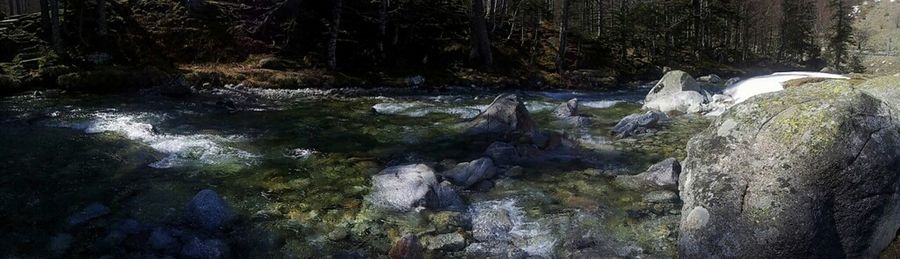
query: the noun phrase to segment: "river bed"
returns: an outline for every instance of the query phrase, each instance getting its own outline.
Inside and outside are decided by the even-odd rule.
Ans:
[[[512,226],[510,243],[534,257],[611,257],[644,258],[674,257],[680,201],[648,199],[649,191],[623,189],[611,183],[612,176],[638,174],[652,164],[669,157],[683,158],[687,138],[707,125],[709,120],[694,116],[678,117],[662,132],[621,140],[611,138],[608,130],[622,117],[637,112],[647,89],[615,92],[526,91],[518,93],[541,128],[566,134],[601,163],[593,168],[563,165],[547,168],[524,168],[523,174],[495,179],[493,187],[460,192],[470,208],[459,214],[426,211],[407,214],[376,212],[365,203],[372,175],[389,166],[423,162],[437,167],[478,158],[489,143],[462,139],[463,123],[487,107],[497,92],[481,91],[403,95],[360,94],[353,97],[321,94],[311,90],[272,90],[222,88],[203,91],[189,98],[168,98],[149,93],[121,95],[82,95],[48,92],[0,98],[0,218],[3,222],[0,255],[25,257],[176,256],[192,238],[213,239],[226,243],[227,256],[306,258],[341,257],[384,258],[394,241],[411,232],[430,245],[437,236],[457,233],[464,242],[425,252],[434,257],[466,257],[466,246],[472,243],[472,223],[476,224],[483,212],[498,209],[507,210]],[[185,205],[203,188],[220,193],[235,212],[235,220],[221,232],[199,232],[183,224]],[[554,107],[576,96],[581,102],[581,112],[592,116],[593,125],[581,128],[559,123],[550,115]],[[82,224],[71,224],[71,218],[97,203],[109,209]],[[149,244],[159,228],[172,233],[173,245],[160,248]]]

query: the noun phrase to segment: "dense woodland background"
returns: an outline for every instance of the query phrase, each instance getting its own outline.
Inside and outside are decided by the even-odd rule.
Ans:
[[[247,74],[246,67],[304,72],[292,76],[328,74],[363,80],[354,82],[385,82],[397,77],[423,75],[432,82],[465,79],[472,81],[508,80],[512,85],[540,81],[560,87],[585,81],[609,85],[658,77],[667,66],[697,73],[717,73],[727,76],[788,69],[819,70],[826,67],[837,72],[864,72],[860,53],[873,34],[872,28],[856,29],[863,14],[855,0],[377,0],[216,0],[40,0],[43,12],[0,25],[2,50],[0,56],[6,74],[22,73],[18,64],[22,53],[37,52],[42,66],[87,69],[113,65],[120,66],[191,70],[203,68]],[[900,14],[888,14],[879,19],[888,19],[900,31]],[[878,51],[894,52],[890,42]],[[46,45],[46,49],[34,50],[34,45]],[[30,35],[40,40],[20,40]]]

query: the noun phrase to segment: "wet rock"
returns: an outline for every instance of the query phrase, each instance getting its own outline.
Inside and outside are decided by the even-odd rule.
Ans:
[[[205,259],[228,258],[229,250],[227,244],[220,240],[216,239],[210,239],[202,240],[194,236],[182,249],[181,254],[184,258],[201,259]]]
[[[664,113],[655,111],[647,111],[647,112],[628,115],[619,121],[613,128],[611,133],[617,137],[622,138],[646,133],[658,129],[668,122],[668,118]]]
[[[187,206],[187,216],[191,222],[206,230],[212,231],[221,229],[232,219],[233,214],[227,203],[214,191],[209,189],[205,189],[198,192],[192,199]]]
[[[643,197],[643,201],[649,203],[667,203],[676,202],[678,199],[678,194],[673,191],[665,190],[659,191],[653,191],[646,193]]]
[[[487,109],[476,116],[473,120],[468,123],[467,133],[477,135],[507,135],[516,132],[528,135],[533,134],[538,130],[536,124],[532,119],[527,109],[520,99],[514,94],[501,94],[491,103]]]
[[[131,235],[137,234],[143,231],[143,227],[141,223],[136,220],[132,219],[128,219],[124,220],[118,224],[116,230],[126,234]]]
[[[669,158],[649,167],[646,171],[636,175],[632,175],[616,176],[615,183],[624,187],[633,189],[654,188],[659,187],[673,190],[677,190],[678,186],[678,178],[681,171],[681,164],[674,158]]]
[[[646,110],[659,111],[665,113],[669,113],[673,112],[680,113],[696,113],[701,111],[703,104],[707,102],[705,92],[695,80],[695,79],[685,72],[676,70],[666,73],[664,77],[654,86],[645,98],[645,102],[642,109]]]
[[[487,157],[481,158],[469,162],[459,163],[453,168],[441,174],[448,179],[454,184],[461,186],[468,187],[473,185],[483,180],[492,178],[496,173],[497,169],[491,158]]]
[[[755,98],[733,107],[704,131],[695,136],[688,144],[687,155],[679,181],[683,205],[678,245],[680,258],[748,257],[759,258],[782,257],[875,258],[895,236],[900,225],[900,140],[900,128],[895,111],[900,107],[900,80],[872,79],[856,86],[841,80],[810,84]]]
[[[183,75],[176,75],[178,76],[173,76],[167,80],[164,81],[159,87],[160,94],[165,96],[176,97],[181,97],[191,95],[192,93],[191,85],[187,81]]]
[[[442,212],[438,212],[428,215],[428,220],[435,228],[436,233],[448,233],[453,232],[460,228],[465,228],[469,225],[464,214],[460,212],[448,211],[444,211]]]
[[[423,258],[422,248],[420,244],[416,235],[410,234],[401,238],[401,239],[394,243],[389,252],[389,258],[394,259],[419,259]]]
[[[704,82],[712,84],[719,84],[723,82],[723,81],[720,76],[713,74],[709,74],[711,75],[703,76],[698,78],[697,81]]]
[[[345,228],[341,227],[336,227],[333,231],[329,232],[326,236],[329,240],[336,241],[342,240],[349,236],[349,230]]]
[[[61,233],[52,237],[48,245],[48,249],[50,253],[56,256],[60,256],[66,253],[69,249],[73,240],[73,236],[67,233]]]
[[[414,87],[418,87],[424,85],[426,81],[425,77],[424,77],[420,75],[414,75],[416,76],[411,76],[406,78],[406,82],[408,86]]]
[[[524,251],[507,242],[481,242],[479,243],[473,243],[466,247],[465,253],[468,258],[500,258],[521,259],[528,258],[528,254]]]
[[[509,177],[519,177],[523,175],[524,173],[524,168],[523,168],[520,166],[514,166],[512,167],[511,167],[504,172],[505,175]]]
[[[429,166],[422,164],[407,165],[390,167],[383,170],[376,175],[372,177],[372,189],[366,200],[376,207],[382,209],[397,211],[410,211],[417,207],[425,205],[428,193],[431,191],[431,187],[437,184],[434,172]]]
[[[579,104],[577,98],[574,98],[558,106],[554,110],[554,115],[560,119],[560,121],[566,124],[575,126],[576,127],[586,127],[591,125],[591,119],[589,116],[578,114],[578,108]]]
[[[494,163],[495,162],[501,165],[510,165],[517,164],[520,159],[518,152],[515,146],[508,143],[502,142],[494,142],[487,148],[485,152],[485,156],[490,157]]]
[[[462,234],[456,233],[449,233],[445,234],[441,234],[433,236],[427,236],[423,237],[423,243],[425,244],[425,248],[429,250],[435,250],[456,251],[463,250],[466,246],[465,238]]]
[[[495,185],[495,182],[491,180],[485,180],[478,183],[471,188],[474,190],[480,192],[487,192],[491,190]]]
[[[466,209],[466,205],[457,193],[450,182],[445,181],[435,186],[434,185],[428,199],[427,204],[430,209],[440,211],[463,211]]]
[[[148,243],[150,247],[157,250],[168,251],[177,250],[177,240],[173,237],[169,231],[161,227],[157,227],[152,230],[148,238]]]
[[[110,213],[110,209],[102,204],[100,203],[92,203],[80,211],[68,217],[66,222],[70,226],[77,226],[96,218],[101,217]]]
[[[741,78],[737,77],[732,77],[734,78],[728,78],[730,79],[726,80],[725,85],[726,87],[730,87],[740,82]]]
[[[573,98],[565,103],[561,104],[554,109],[554,115],[558,117],[563,118],[573,116],[579,116],[578,109],[578,98]]]

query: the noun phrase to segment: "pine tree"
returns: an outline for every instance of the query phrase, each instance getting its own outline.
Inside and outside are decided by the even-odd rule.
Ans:
[[[808,0],[782,1],[781,46],[779,56],[781,60],[789,62],[800,62],[816,56],[818,51],[815,43],[814,26],[816,18],[814,11],[814,4]]]
[[[831,52],[832,64],[836,69],[843,69],[848,57],[848,45],[852,44],[852,29],[849,4],[842,0],[830,0],[830,7],[834,10],[833,22],[834,22],[832,35],[829,42],[829,48]]]

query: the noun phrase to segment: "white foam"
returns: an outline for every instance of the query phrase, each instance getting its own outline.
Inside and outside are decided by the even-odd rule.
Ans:
[[[456,115],[463,119],[471,119],[487,108],[487,105],[478,105],[458,107],[439,107],[431,104],[420,102],[393,102],[389,103],[380,103],[373,105],[372,109],[379,114],[398,115],[413,117],[422,117],[432,113],[440,113]]]
[[[526,252],[528,255],[549,258],[553,256],[553,252],[558,240],[552,234],[549,229],[538,222],[527,220],[524,211],[516,205],[516,201],[512,199],[506,199],[502,200],[486,201],[471,204],[469,212],[473,222],[473,226],[493,225],[494,218],[490,216],[490,211],[494,211],[501,210],[506,212],[512,225],[511,230],[507,233],[498,233],[501,235],[494,237],[500,241],[508,241],[518,248]]]
[[[592,108],[603,109],[612,107],[620,103],[626,102],[622,100],[601,100],[599,101],[592,101],[580,102],[580,105],[583,106]]]
[[[226,146],[223,144],[237,142],[243,139],[239,136],[221,136],[205,134],[182,135],[176,134],[166,134],[158,133],[150,122],[159,120],[163,117],[144,113],[136,114],[121,114],[102,112],[90,115],[90,119],[68,125],[58,125],[82,130],[86,133],[93,134],[107,132],[112,132],[120,134],[129,139],[141,142],[162,153],[169,154],[166,158],[148,165],[154,168],[169,168],[187,165],[193,163],[212,164],[241,162],[249,165],[257,155],[238,149]]]
[[[297,159],[306,159],[315,154],[319,153],[320,152],[311,149],[297,148],[289,150],[283,155],[286,157]]]
[[[767,93],[776,92],[784,90],[783,83],[791,80],[803,78],[820,78],[843,79],[850,79],[844,76],[832,74],[815,72],[782,72],[769,75],[754,77],[740,82],[729,88],[724,91],[725,94],[731,96],[736,104],[740,103],[754,96]]]
[[[533,113],[538,112],[550,111],[554,109],[559,105],[557,104],[540,101],[526,101],[525,105],[528,111]]]

